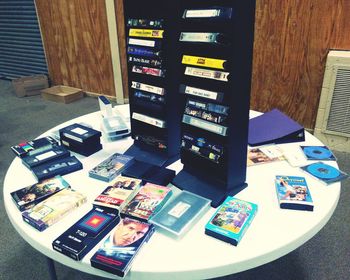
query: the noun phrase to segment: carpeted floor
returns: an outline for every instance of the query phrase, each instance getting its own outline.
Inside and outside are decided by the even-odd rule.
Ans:
[[[301,279],[314,280],[343,280],[350,279],[350,268],[349,264],[350,256],[350,179],[342,182],[342,193],[336,211],[328,223],[320,232],[304,245],[287,255],[273,262],[251,270],[237,274],[220,278],[220,280],[237,280],[246,279],[275,280],[279,279],[288,280],[297,280]],[[14,157],[9,147],[23,140],[32,139],[50,128],[70,119],[99,109],[97,99],[89,96],[70,104],[63,104],[46,101],[39,96],[21,98],[15,97],[10,81],[0,80],[0,185],[2,186],[7,169]],[[13,228],[6,215],[3,202],[3,193],[1,190],[0,199],[0,280],[35,279],[49,279],[45,258],[22,239]],[[92,279],[101,279],[69,268],[60,264],[56,264],[57,275],[59,280]],[[350,172],[350,154],[335,152],[340,168],[346,172]]]

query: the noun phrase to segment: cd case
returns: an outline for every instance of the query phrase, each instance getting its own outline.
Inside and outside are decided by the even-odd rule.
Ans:
[[[69,183],[62,178],[59,174],[58,176],[44,180],[27,187],[18,190],[11,193],[11,196],[17,207],[21,211],[28,210],[38,203],[61,190],[69,187]]]
[[[99,247],[97,251],[90,260],[91,266],[114,274],[118,276],[123,277],[127,274],[131,267],[133,260],[145,243],[149,241],[154,232],[154,226],[151,224],[128,218],[123,218],[115,227]]]
[[[219,208],[218,208],[205,227],[205,233],[208,235],[229,243],[235,246],[240,242],[244,235],[254,218],[257,212],[258,208],[257,204],[245,201],[229,196],[228,196]]]
[[[89,176],[100,180],[108,182],[115,178],[117,176],[125,169],[133,163],[134,159],[134,157],[117,153],[115,153],[100,163],[91,170],[89,172]]]
[[[278,203],[279,201],[280,208],[285,209],[291,209],[300,210],[313,211],[314,206],[310,191],[307,184],[305,177],[295,176],[285,176],[277,175],[275,181],[275,185],[277,193]]]
[[[118,212],[96,207],[91,210],[72,226],[56,239],[52,242],[53,249],[75,260],[80,260],[108,233],[120,220]]]
[[[171,201],[168,202],[155,216],[151,218],[150,222],[169,233],[175,237],[182,237],[198,219],[210,208],[210,200],[197,195],[187,191],[183,191]]]
[[[301,169],[305,171],[309,174],[318,179],[322,182],[328,185],[345,179],[349,177],[350,176],[346,173],[333,166],[326,164],[322,162],[317,162],[312,164],[300,167]]]
[[[326,146],[300,146],[307,160],[331,160],[335,161],[337,159],[336,158],[330,149]]]

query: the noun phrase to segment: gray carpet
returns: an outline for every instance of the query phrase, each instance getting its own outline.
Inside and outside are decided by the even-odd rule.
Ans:
[[[273,280],[282,279],[286,280],[305,279],[313,280],[332,279],[350,279],[350,269],[349,265],[350,253],[350,180],[342,182],[342,194],[336,211],[326,226],[308,242],[293,252],[273,262],[251,270],[233,275],[219,278],[221,280],[233,280],[250,279]],[[9,81],[0,80],[0,185],[3,186],[3,179],[9,165],[14,158],[9,146],[19,143],[19,141],[33,139],[43,132],[56,125],[75,117],[98,110],[98,103],[96,98],[86,97],[70,104],[61,104],[43,100],[40,96],[36,96],[21,98],[16,97]],[[45,258],[22,239],[11,225],[6,215],[3,203],[3,191],[0,195],[0,216],[1,232],[0,243],[0,279],[6,280],[27,279],[49,279]],[[56,263],[57,276],[60,280],[89,279],[101,279],[74,270]],[[335,152],[340,168],[350,173],[350,154]]]

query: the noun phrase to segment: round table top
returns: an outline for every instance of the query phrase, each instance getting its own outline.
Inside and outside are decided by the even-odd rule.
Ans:
[[[298,168],[290,166],[286,160],[277,162],[248,167],[247,172],[247,179],[248,187],[236,195],[237,198],[258,204],[258,211],[252,223],[238,246],[234,246],[204,234],[204,228],[216,209],[211,208],[182,238],[176,239],[156,231],[135,258],[130,271],[125,278],[136,279],[199,279],[217,277],[244,271],[272,261],[294,250],[311,238],[328,222],[337,205],[341,189],[341,183],[335,183],[328,186],[313,178]],[[72,188],[85,193],[88,197],[88,202],[58,222],[42,232],[36,230],[22,220],[21,213],[12,201],[10,193],[18,189],[36,183],[36,179],[28,168],[23,165],[20,159],[16,157],[11,164],[5,177],[3,190],[5,207],[8,217],[19,234],[32,246],[43,254],[56,261],[73,268],[92,274],[108,278],[117,278],[113,274],[91,267],[90,259],[98,247],[93,248],[81,261],[76,261],[52,249],[52,241],[61,234],[92,208],[92,201],[101,193],[108,183],[88,177],[88,171],[111,154],[116,152],[123,153],[132,143],[132,138],[128,138],[114,142],[102,141],[103,149],[88,157],[76,155],[83,164],[82,170],[63,176],[70,184]],[[278,204],[274,183],[275,175],[305,176],[314,202],[314,211],[301,211],[281,209]],[[41,135],[43,136],[54,130],[76,122],[82,122],[92,125],[95,129],[100,129],[101,117],[100,112],[95,112],[64,123]],[[323,145],[320,141],[310,134],[306,132],[306,142],[284,144],[285,147],[292,148],[301,145]],[[124,116],[129,116],[128,105],[116,106]],[[168,167],[177,171],[181,171],[182,165],[179,160]],[[337,162],[327,162],[337,168]],[[258,114],[251,111],[251,116]]]

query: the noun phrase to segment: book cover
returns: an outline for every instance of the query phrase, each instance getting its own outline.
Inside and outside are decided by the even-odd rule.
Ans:
[[[349,177],[350,176],[346,173],[333,166],[326,164],[322,162],[317,162],[315,163],[300,167],[303,170],[314,177],[315,178],[328,185],[345,179]]]
[[[247,166],[251,166],[261,164],[274,162],[284,160],[283,152],[282,151],[279,147],[275,146],[265,146],[267,147],[252,148],[248,149],[247,158]]]
[[[205,228],[205,233],[216,238],[229,243],[233,245],[237,246],[243,237],[249,227],[255,216],[257,212],[258,208],[257,204],[242,200],[229,196],[225,200],[219,207],[206,225]]]
[[[337,159],[336,158],[330,149],[326,146],[300,146],[301,149],[307,160],[331,160],[335,161]]]
[[[277,193],[278,200],[280,208],[287,209],[303,210],[312,211],[314,206],[310,191],[307,184],[305,177],[295,176],[283,176],[277,175],[275,180],[275,184]]]
[[[26,187],[15,191],[11,193],[11,197],[20,211],[28,210],[43,200],[63,189],[69,187],[69,183],[62,178],[60,175],[53,178],[47,179]]]
[[[154,226],[151,224],[137,220],[128,218],[123,218],[119,223],[111,232],[111,233],[102,243],[97,251],[90,260],[92,266],[117,275],[117,276],[124,277],[130,269],[133,261],[135,257],[144,244],[148,241],[154,232]]]
[[[22,212],[22,216],[23,220],[32,226],[40,231],[44,230],[58,221],[81,205],[87,201],[87,197],[83,194],[70,188],[66,188],[39,203],[29,210]]]
[[[124,207],[121,212],[122,215],[130,216],[134,218],[141,219],[147,221],[160,209],[169,198],[171,196],[172,192],[171,188],[164,186],[154,184],[150,183],[146,183],[145,185],[141,187],[134,197]]]
[[[113,180],[112,180],[110,185],[97,197],[95,199],[93,203],[94,205],[106,207],[120,210],[132,197],[139,188],[141,184],[141,180],[133,178],[123,176],[119,175]]]
[[[199,218],[210,208],[210,200],[200,196],[187,191],[183,191],[172,200],[168,203],[156,214],[150,219],[150,222],[157,226],[160,229],[164,230],[169,233],[174,237],[179,238],[183,236],[197,220]]]
[[[131,165],[134,160],[134,157],[117,153],[115,153],[100,163],[91,170],[89,172],[89,176],[93,178],[99,179],[103,181],[109,182],[110,181],[120,174],[126,168]]]
[[[106,236],[115,225],[119,222],[120,218],[118,214],[115,210],[111,210],[97,207],[91,210],[72,226],[52,242],[53,249],[75,260],[80,260],[101,240]]]

